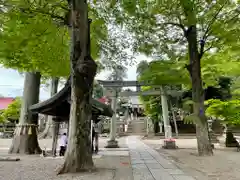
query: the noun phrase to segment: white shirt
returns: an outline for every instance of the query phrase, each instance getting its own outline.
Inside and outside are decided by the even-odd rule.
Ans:
[[[62,135],[60,139],[59,147],[60,146],[66,146],[67,144],[67,140],[68,142],[67,137],[66,135]]]
[[[94,123],[93,127],[94,125],[94,130],[96,133],[100,133],[100,129],[99,125],[100,127],[99,123]]]

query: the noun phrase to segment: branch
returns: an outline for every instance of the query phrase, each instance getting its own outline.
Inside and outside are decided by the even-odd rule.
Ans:
[[[240,19],[237,17],[240,15],[240,11],[237,11],[235,15],[226,21],[222,22],[225,24],[227,24],[231,22],[233,23],[237,23],[235,22]],[[234,9],[234,11],[235,11],[235,10]],[[229,12],[229,14],[230,14],[230,13]]]
[[[200,40],[200,48],[199,55],[199,59],[201,59],[204,53],[205,40],[204,42],[204,40]]]
[[[226,3],[226,0],[225,3],[220,7],[216,13],[212,18],[207,26],[207,28],[201,40],[200,41],[200,48],[199,55],[199,59],[201,59],[204,53],[210,49],[211,49],[213,45],[211,45],[211,47],[206,50],[204,50],[204,47],[207,39],[210,33],[211,26],[212,26],[215,21],[216,21],[217,17],[224,7]]]
[[[217,18],[217,17],[222,10],[226,4],[227,1],[225,1],[225,2],[219,9],[216,13],[212,18],[208,25],[206,30],[202,38],[202,40],[206,41],[207,38],[209,34],[210,29],[213,24]]]
[[[57,19],[64,21],[65,21],[65,17],[60,16],[55,14],[53,14],[49,12],[44,11],[40,9],[30,10],[32,9],[26,8],[21,8],[20,10],[25,13],[38,13],[46,15],[48,15],[52,18]]]
[[[202,48],[200,48],[199,58],[201,59],[204,54],[208,51],[213,48],[216,43],[220,41],[219,39],[217,40],[212,42],[210,46],[206,49],[205,50]]]
[[[204,50],[203,54],[213,48],[213,42],[212,45],[208,48]]]

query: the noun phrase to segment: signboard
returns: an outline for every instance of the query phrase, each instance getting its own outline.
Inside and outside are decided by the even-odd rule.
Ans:
[[[147,91],[143,91],[135,92],[137,91],[133,92],[129,91],[119,92],[119,96],[123,97],[138,96],[144,96],[153,95],[158,96],[162,95],[161,91],[159,90],[151,90]],[[180,91],[172,90],[168,90],[166,93],[172,96],[177,97],[181,96],[182,94],[182,92]],[[114,90],[107,90],[104,92],[104,96],[109,97],[115,97],[116,95]]]
[[[105,87],[131,87],[135,86],[136,87],[145,86],[149,86],[149,85],[153,86],[155,85],[148,82],[144,82],[132,81],[108,81],[98,80],[98,83],[101,84]],[[159,86],[158,84],[157,86]]]
[[[128,97],[131,96],[144,96],[153,95],[157,96],[158,95],[162,95],[161,91],[159,90],[151,90],[147,91],[133,92],[120,92],[119,95],[122,96]],[[170,90],[165,93],[176,97],[183,95],[182,94],[182,93],[183,92],[174,90]]]

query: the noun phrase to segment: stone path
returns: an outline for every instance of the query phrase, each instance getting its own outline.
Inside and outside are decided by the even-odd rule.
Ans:
[[[161,156],[159,153],[143,143],[137,137],[131,136],[133,137],[128,137],[126,140],[129,148],[132,167],[134,180],[196,180],[192,177],[187,175],[181,170],[168,160]]]

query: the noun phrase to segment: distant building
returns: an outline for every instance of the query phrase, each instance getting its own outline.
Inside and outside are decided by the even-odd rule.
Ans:
[[[143,108],[143,104],[140,102],[139,97],[140,96],[130,96],[129,99],[129,103],[130,103],[132,108],[141,108],[142,109]]]
[[[128,102],[124,104],[123,104],[120,106],[127,107],[128,109],[130,115],[131,113],[132,118],[137,119],[135,118],[141,117],[145,117],[144,113],[144,109],[143,105],[140,101],[138,96],[129,96],[128,98]]]
[[[16,98],[8,97],[0,97],[0,110],[3,110],[7,108],[9,104],[11,104],[15,99]]]

